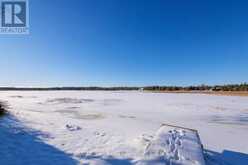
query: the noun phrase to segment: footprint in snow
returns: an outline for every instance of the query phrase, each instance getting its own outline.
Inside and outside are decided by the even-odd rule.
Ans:
[[[70,131],[77,131],[82,129],[82,128],[76,125],[74,125],[66,124],[66,129]]]
[[[96,136],[102,136],[102,137],[106,135],[106,133],[105,132],[101,133],[97,131],[95,131],[94,134]]]

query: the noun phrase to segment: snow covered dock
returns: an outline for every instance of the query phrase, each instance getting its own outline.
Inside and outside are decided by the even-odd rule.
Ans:
[[[195,130],[164,124],[160,128],[152,139],[148,144],[145,150],[144,155],[144,160],[140,160],[138,164],[158,164],[179,165],[205,165],[205,162],[203,154],[203,150],[201,142],[197,131]]]

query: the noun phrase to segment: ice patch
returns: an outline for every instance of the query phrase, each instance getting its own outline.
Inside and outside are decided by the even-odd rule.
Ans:
[[[248,114],[246,113],[242,113],[244,114],[241,114],[233,116],[221,116],[217,115],[211,116],[213,117],[209,119],[210,124],[211,123],[221,124],[228,125],[241,125],[245,126],[246,125],[247,127],[248,123]]]
[[[105,106],[116,105],[117,105],[121,102],[123,101],[120,99],[104,99],[102,104]]]
[[[47,101],[43,104],[69,104],[67,103],[73,104],[77,104],[91,102],[95,101],[92,99],[86,99],[70,98],[56,98],[52,99],[47,99]]]
[[[100,119],[104,118],[104,115],[100,113],[94,112],[77,111],[75,111],[77,110],[59,110],[55,111],[55,112],[63,114],[68,115],[68,117],[78,119],[89,120],[93,120]]]

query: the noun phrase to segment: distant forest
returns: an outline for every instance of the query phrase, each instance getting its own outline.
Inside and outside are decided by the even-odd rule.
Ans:
[[[180,86],[148,86],[143,88],[144,90],[157,91],[248,91],[248,84],[246,83],[240,83],[242,84],[237,84],[219,85],[211,86],[207,85],[191,86],[182,87]]]
[[[98,90],[109,91],[128,90],[136,90],[155,91],[248,91],[248,84],[246,83],[242,83],[241,84],[237,84],[217,85],[212,86],[208,85],[188,86],[184,87],[180,86],[155,86],[135,87],[62,87],[42,88],[25,88],[5,87],[0,87],[0,90],[4,91],[9,90],[21,90],[25,91],[34,90],[39,91],[58,90]]]
[[[8,87],[0,87],[0,90],[5,91],[14,90],[27,91],[31,90],[31,91],[35,90],[36,91],[47,91],[52,90],[50,91],[59,90],[100,90],[109,91],[126,90],[138,90],[141,88],[139,87],[59,87],[43,88],[24,88]]]

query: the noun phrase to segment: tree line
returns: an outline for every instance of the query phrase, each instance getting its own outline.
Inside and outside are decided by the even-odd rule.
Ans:
[[[143,90],[156,91],[248,91],[248,84],[246,83],[243,83],[239,84],[234,84],[220,85],[216,85],[212,86],[208,85],[190,86],[183,87],[181,86],[148,86],[143,88]]]
[[[46,91],[63,90],[93,90],[91,91],[98,90],[110,91],[125,90],[138,90],[141,88],[139,87],[59,87],[43,88],[32,88],[34,87],[28,88],[24,88],[8,87],[0,87],[0,92],[1,90],[4,91],[18,90],[21,91]]]

